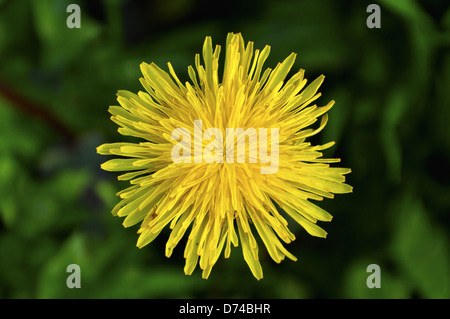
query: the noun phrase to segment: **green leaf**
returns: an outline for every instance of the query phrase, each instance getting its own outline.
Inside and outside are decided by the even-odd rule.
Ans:
[[[54,196],[58,197],[61,201],[72,202],[78,199],[86,189],[91,179],[90,172],[89,174],[88,170],[83,168],[84,169],[67,169],[56,176],[49,184],[50,189],[49,190]]]
[[[58,1],[46,0],[32,2],[33,16],[35,28],[42,45],[44,64],[50,67],[58,66],[75,60],[86,44],[97,37],[100,31],[100,27],[84,12],[85,8],[80,6],[81,14],[80,12],[81,28],[68,28],[67,23],[67,19],[71,13],[67,13],[67,8],[71,1],[65,0]]]
[[[351,299],[403,299],[411,297],[411,288],[408,282],[400,276],[392,274],[383,264],[380,264],[380,288],[369,288],[367,285],[367,279],[373,272],[367,271],[367,267],[372,264],[376,264],[377,262],[376,258],[372,258],[364,257],[350,264],[344,276],[343,287],[343,297]]]
[[[392,251],[393,257],[400,268],[410,280],[412,285],[418,289],[422,297],[427,298],[450,298],[450,248],[447,236],[442,228],[432,222],[430,212],[428,212],[421,201],[411,195],[406,195],[399,204],[395,213],[394,230],[394,237],[392,241]]]
[[[350,105],[352,104],[351,97],[350,93],[344,88],[342,87],[333,93],[328,95],[329,96],[336,100],[336,104],[328,111],[329,119],[327,125],[321,134],[322,141],[323,143],[331,141],[335,141],[337,145],[338,144],[345,130],[350,118]],[[333,150],[337,148],[334,146]]]
[[[382,144],[384,150],[387,163],[389,176],[391,180],[398,183],[401,179],[402,159],[402,149],[398,132],[398,126],[407,109],[408,103],[406,89],[403,85],[403,87],[393,88],[385,104],[381,126],[380,133]]]
[[[118,198],[116,194],[119,190],[117,186],[117,183],[113,183],[109,181],[100,181],[95,185],[95,189],[96,193],[104,203],[106,207],[111,208],[115,206],[117,204]]]
[[[111,276],[110,280],[108,280],[107,287],[103,292],[106,298],[178,298],[181,296],[188,297],[189,293],[197,289],[204,288],[208,283],[202,279],[189,277],[184,274],[182,268],[166,267],[161,267],[149,269],[142,268],[142,265],[135,265],[127,263],[116,273]]]
[[[61,246],[59,250],[42,268],[38,279],[37,286],[36,298],[42,299],[53,298],[69,298],[83,293],[84,279],[89,278],[89,274],[92,269],[88,256],[86,238],[80,233],[74,233]],[[76,264],[80,266],[81,272],[81,289],[71,289],[67,287],[66,281],[70,273],[67,272],[67,267],[71,264]]]
[[[18,212],[18,206],[15,200],[16,199],[12,197],[8,197],[3,199],[0,203],[0,213],[3,221],[6,226],[9,227],[13,226],[17,218]]]

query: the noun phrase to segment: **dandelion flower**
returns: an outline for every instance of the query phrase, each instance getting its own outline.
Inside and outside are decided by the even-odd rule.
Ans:
[[[318,201],[352,191],[352,187],[343,182],[350,169],[329,166],[341,160],[322,158],[321,152],[334,144],[312,145],[307,139],[321,131],[327,123],[327,111],[333,106],[334,100],[321,107],[312,103],[322,95],[317,92],[325,77],[320,76],[308,85],[302,69],[287,79],[296,57],[294,52],[273,69],[263,67],[271,49],[267,45],[261,50],[254,50],[252,42],[245,43],[240,33],[227,35],[223,73],[219,80],[219,60],[221,45],[213,49],[211,37],[206,37],[202,50],[203,64],[199,53],[195,55],[195,68],[188,66],[189,81],[184,84],[180,81],[170,63],[166,72],[153,63],[140,65],[143,76],[140,80],[144,90],[136,94],[126,91],[117,91],[119,106],[111,106],[109,110],[120,134],[140,138],[140,143],[108,143],[97,147],[98,154],[119,156],[100,165],[105,171],[124,172],[117,179],[130,182],[131,186],[119,192],[120,201],[112,210],[113,215],[124,217],[123,226],[129,227],[139,223],[137,246],[141,248],[152,242],[168,226],[170,233],[164,253],[169,258],[175,248],[188,231],[184,253],[186,274],[191,275],[198,263],[206,279],[223,251],[225,259],[230,256],[232,246],[241,246],[243,255],[253,275],[259,280],[264,275],[259,259],[258,242],[262,242],[271,258],[278,263],[286,257],[295,261],[296,257],[286,250],[282,242],[287,244],[295,240],[294,234],[289,230],[287,218],[299,224],[311,235],[325,238],[327,233],[317,225],[317,221],[330,221],[332,216],[310,200]],[[271,155],[276,154],[276,166],[272,173],[263,173],[262,169],[269,166],[262,156],[262,133],[257,145],[250,145],[251,135],[239,135],[245,146],[245,161],[239,161],[234,153],[227,154],[228,146],[234,146],[239,136],[228,139],[229,134],[205,134],[210,127],[225,133],[228,128],[241,128],[247,132],[249,128],[267,128],[271,133],[264,136],[273,143],[276,131],[278,140],[270,146]],[[196,129],[204,138],[191,144],[187,137],[196,135]],[[180,150],[184,157],[176,162],[173,158],[174,150]],[[181,127],[187,135],[174,138],[174,132]],[[207,152],[216,160],[207,162],[205,158]],[[196,150],[200,150],[200,161],[194,159]],[[320,119],[318,127],[308,128]]]

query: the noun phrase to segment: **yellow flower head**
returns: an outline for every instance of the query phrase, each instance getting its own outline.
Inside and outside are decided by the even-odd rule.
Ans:
[[[258,256],[258,245],[254,235],[256,230],[272,259],[278,263],[286,257],[297,260],[282,244],[295,240],[295,236],[288,228],[287,215],[299,224],[311,235],[325,238],[326,232],[317,225],[317,221],[330,221],[333,216],[309,201],[333,198],[333,194],[351,192],[353,188],[343,182],[350,169],[330,167],[329,163],[339,162],[339,159],[323,159],[321,151],[331,146],[334,142],[313,146],[305,140],[323,129],[327,121],[327,111],[333,106],[334,100],[324,106],[311,105],[320,95],[317,91],[325,77],[321,76],[307,86],[303,69],[286,79],[297,55],[293,53],[273,69],[262,69],[271,47],[267,46],[261,51],[253,49],[253,42],[245,44],[242,35],[230,33],[227,38],[223,76],[219,80],[219,58],[221,47],[217,45],[213,51],[211,38],[207,36],[203,48],[203,66],[199,53],[195,57],[195,69],[189,65],[188,72],[191,82],[181,83],[170,64],[167,73],[154,64],[141,63],[143,76],[140,80],[146,92],[118,91],[119,106],[110,106],[111,119],[120,126],[119,133],[144,139],[139,144],[129,143],[104,144],[96,148],[99,154],[125,156],[108,161],[100,166],[106,171],[128,171],[117,178],[130,181],[131,186],[117,193],[121,199],[111,212],[115,215],[125,218],[123,224],[126,228],[140,223],[137,246],[141,248],[153,241],[168,224],[171,230],[165,253],[168,258],[187,230],[189,234],[184,253],[186,274],[192,274],[198,262],[203,272],[203,278],[207,278],[223,250],[226,259],[230,256],[231,246],[241,245],[244,258],[256,279],[263,278],[263,273]],[[307,128],[320,118],[318,128]]]

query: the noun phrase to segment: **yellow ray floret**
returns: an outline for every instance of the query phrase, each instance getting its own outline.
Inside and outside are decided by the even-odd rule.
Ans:
[[[241,246],[244,258],[256,279],[263,277],[258,244],[254,234],[258,234],[270,257],[279,264],[286,256],[293,261],[297,259],[283,247],[296,239],[288,227],[288,219],[299,224],[312,236],[326,237],[327,232],[317,225],[317,221],[331,221],[333,216],[310,201],[353,191],[345,182],[345,175],[351,172],[349,168],[329,167],[340,160],[322,158],[322,151],[332,146],[334,142],[313,146],[306,139],[322,131],[328,121],[327,112],[334,104],[333,100],[323,107],[313,104],[321,95],[318,91],[325,77],[319,77],[308,85],[302,69],[287,79],[296,59],[294,52],[272,69],[263,67],[270,52],[270,46],[254,50],[252,41],[245,44],[242,35],[229,33],[226,42],[223,75],[219,78],[220,45],[213,47],[211,37],[206,38],[201,55],[195,55],[195,67],[188,66],[189,81],[182,84],[170,63],[166,72],[153,63],[141,63],[142,76],[140,80],[145,90],[136,94],[126,91],[118,91],[119,106],[110,106],[111,119],[119,126],[119,134],[140,138],[140,143],[119,143],[103,144],[96,149],[99,154],[119,156],[102,164],[104,170],[124,173],[117,178],[130,181],[130,186],[118,193],[120,201],[112,210],[113,215],[124,217],[123,226],[129,227],[139,223],[137,247],[141,248],[155,240],[165,228],[171,231],[166,246],[166,256],[170,257],[180,240],[188,233],[188,237],[184,252],[186,274],[191,274],[198,264],[203,272],[206,279],[223,251],[226,259],[230,256],[232,246]],[[212,127],[223,133],[229,128],[268,128],[270,140],[275,138],[274,132],[279,132],[277,166],[273,174],[263,174],[261,168],[268,165],[261,156],[261,144],[257,147],[246,147],[244,157],[226,154],[227,147],[240,141],[228,138],[230,134],[214,135],[214,140],[176,141],[172,133],[178,128],[185,128],[185,136],[194,136],[199,130],[203,135]],[[193,154],[199,150],[214,150],[215,162],[208,163],[203,160],[205,155],[196,162]],[[173,160],[173,150],[178,143],[188,155],[181,163]],[[271,148],[271,156],[275,154],[275,148]],[[318,121],[318,127],[309,128]]]

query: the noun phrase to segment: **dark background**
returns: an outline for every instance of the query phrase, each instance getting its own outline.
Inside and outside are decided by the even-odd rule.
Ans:
[[[0,298],[402,298],[450,298],[450,244],[449,239],[450,209],[450,12],[448,1],[381,1],[381,29],[367,29],[367,1],[232,1],[216,2],[202,0],[150,1],[0,0]],[[117,200],[115,193],[128,184],[116,181],[117,174],[101,171],[100,164],[108,158],[97,155],[95,149],[99,144],[125,140],[109,118],[108,105],[114,105],[117,90],[141,91],[139,63],[154,62],[164,69],[170,60],[181,80],[187,80],[187,65],[194,65],[194,53],[200,53],[205,36],[211,35],[214,43],[224,46],[227,32],[242,32],[245,41],[255,41],[255,48],[273,47],[265,67],[273,67],[292,52],[299,53],[293,69],[304,68],[310,82],[322,73],[326,75],[319,104],[324,105],[331,99],[336,100],[326,128],[313,142],[322,143],[334,140],[337,144],[324,155],[343,159],[340,166],[353,168],[348,180],[355,192],[319,204],[334,216],[333,222],[320,224],[328,233],[327,239],[311,237],[298,227],[292,226],[298,240],[286,247],[300,259],[277,264],[260,248],[260,256],[265,278],[257,282],[243,260],[241,248],[233,248],[230,259],[219,258],[208,280],[203,280],[198,267],[192,276],[184,276],[183,241],[169,260],[164,255],[164,246],[169,234],[165,231],[151,244],[140,250],[136,247],[137,227],[122,229],[122,220],[109,214]],[[66,8],[72,2],[81,6],[81,29],[68,29]],[[374,263],[381,266],[381,289],[368,289],[366,266]],[[81,267],[81,289],[68,289],[66,266],[74,263]]]

